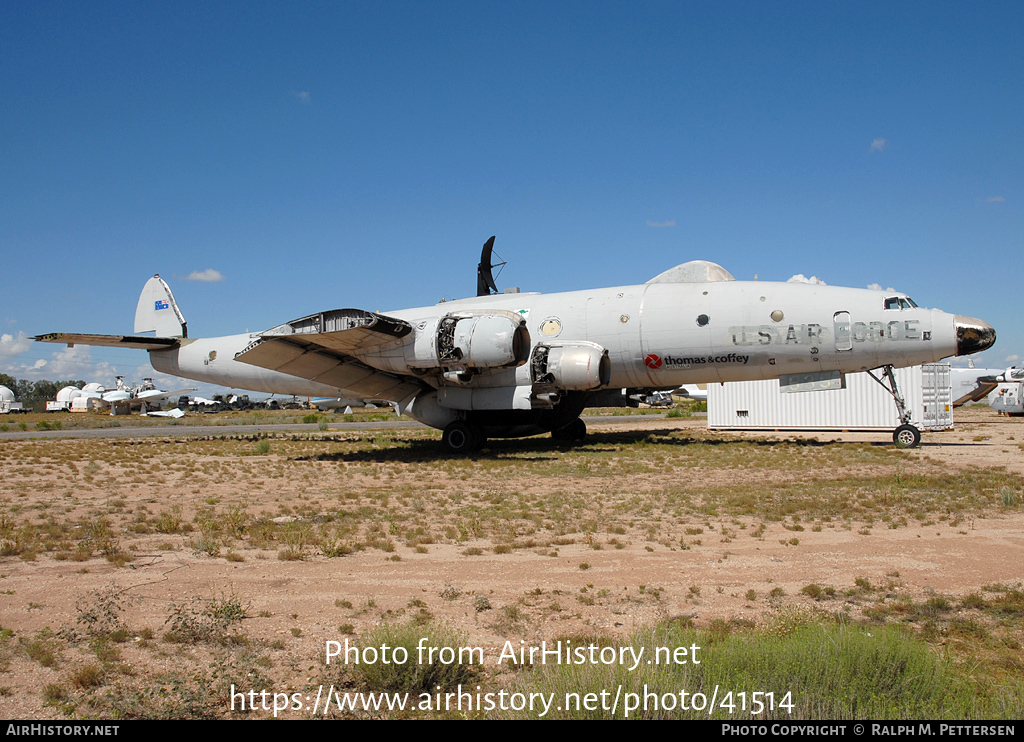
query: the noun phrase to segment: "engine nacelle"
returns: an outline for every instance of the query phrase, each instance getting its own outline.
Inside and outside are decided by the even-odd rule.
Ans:
[[[583,341],[568,343],[540,343],[533,351],[530,368],[532,380],[535,388],[547,388],[584,391],[596,389],[611,383],[611,364],[607,349],[595,343]]]
[[[447,315],[437,322],[434,365],[444,368],[467,369],[494,368],[511,368],[523,365],[529,358],[530,337],[524,321],[519,315],[505,311],[488,313],[455,313]]]

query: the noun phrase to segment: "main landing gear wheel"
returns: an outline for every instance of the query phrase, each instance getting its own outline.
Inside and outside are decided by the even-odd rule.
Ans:
[[[893,441],[898,448],[913,448],[919,446],[921,439],[921,433],[915,426],[908,424],[904,424],[895,429],[893,436]]]
[[[552,431],[552,437],[554,440],[571,442],[581,442],[585,440],[587,431],[586,426],[583,420],[577,418],[567,425],[559,429]]]
[[[442,444],[449,453],[457,455],[472,453],[481,449],[486,442],[486,438],[482,429],[478,426],[461,421],[454,421],[445,427],[442,437]]]

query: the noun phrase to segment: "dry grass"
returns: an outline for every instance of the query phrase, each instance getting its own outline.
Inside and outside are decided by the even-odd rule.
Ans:
[[[610,625],[639,608],[657,619],[694,620],[717,636],[744,631],[744,618],[703,615],[703,609],[725,591],[765,613],[796,602],[857,620],[905,624],[936,645],[942,642],[995,678],[1020,672],[1021,586],[993,585],[962,596],[952,591],[923,596],[883,569],[843,582],[816,578],[785,589],[766,580],[733,586],[675,575],[673,590],[647,576],[647,584],[611,584],[602,574],[609,560],[682,559],[721,564],[738,544],[797,553],[824,533],[846,533],[869,544],[887,530],[963,535],[985,520],[1017,515],[1024,500],[1024,477],[996,468],[953,468],[924,454],[877,445],[796,440],[749,440],[655,423],[646,430],[597,432],[578,448],[554,447],[547,438],[495,442],[477,457],[443,458],[435,431],[342,432],[313,430],[293,433],[114,439],[0,441],[0,591],[7,572],[60,562],[69,569],[102,572],[131,585],[159,585],[169,572],[198,563],[220,567],[218,585],[196,584],[193,593],[140,607],[132,598],[142,591],[79,592],[74,615],[61,617],[45,598],[28,604],[18,620],[33,627],[0,634],[0,674],[32,674],[40,707],[57,716],[230,717],[225,688],[233,681],[248,688],[306,689],[320,664],[314,648],[326,638],[363,637],[377,624],[427,626],[455,614],[476,631],[504,639],[552,637],[600,612]],[[316,583],[315,609],[246,610],[262,593],[235,595],[230,583],[233,570],[266,570],[268,593],[315,564],[341,575],[347,556],[357,554],[397,572],[446,550],[480,579],[445,582],[414,597],[347,593],[343,576]],[[498,570],[522,569],[529,575],[515,596],[494,594],[483,576],[495,565]],[[572,582],[543,582],[544,564],[569,563]],[[508,678],[484,677],[480,681],[500,686]],[[160,577],[140,567],[160,563]]]
[[[389,554],[430,544],[466,544],[466,556],[585,543],[593,549],[621,549],[640,543],[667,549],[690,549],[746,538],[765,538],[765,525],[778,524],[787,531],[846,529],[871,537],[872,529],[941,524],[958,529],[972,520],[1019,508],[1024,488],[1023,478],[997,469],[950,471],[928,459],[884,446],[806,441],[746,441],[668,429],[636,433],[599,433],[576,449],[553,450],[547,438],[499,442],[482,455],[457,460],[440,457],[434,431],[329,434],[229,435],[167,439],[16,441],[0,445],[0,465],[5,473],[0,489],[0,556],[81,560],[101,556],[115,563],[129,564],[135,551],[148,548],[157,533],[162,543],[219,558],[245,559],[249,552],[277,552],[283,560],[341,556],[369,548]],[[789,534],[784,541],[797,546],[801,540]]]

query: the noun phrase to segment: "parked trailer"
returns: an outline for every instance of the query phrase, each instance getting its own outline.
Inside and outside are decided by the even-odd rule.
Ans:
[[[892,430],[901,424],[893,398],[889,391],[866,373],[846,374],[846,388],[805,392],[781,392],[778,380],[735,382],[708,385],[708,428],[715,429],[780,430]],[[913,425],[922,430],[944,430],[953,428],[951,375],[949,363],[935,363],[895,370],[898,385],[912,414]]]
[[[0,414],[17,413],[27,412],[28,410],[23,407],[22,403],[16,402],[14,392],[5,386],[0,386]]]
[[[999,413],[1014,416],[1024,415],[1024,382],[1016,381],[1012,382],[1000,382],[995,390],[989,395],[988,400],[991,407]]]

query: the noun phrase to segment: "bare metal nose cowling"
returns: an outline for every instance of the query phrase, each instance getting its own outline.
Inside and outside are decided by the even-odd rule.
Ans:
[[[995,343],[996,333],[993,327],[987,323],[974,318],[956,315],[954,319],[957,343],[957,356],[974,354],[988,349]]]

